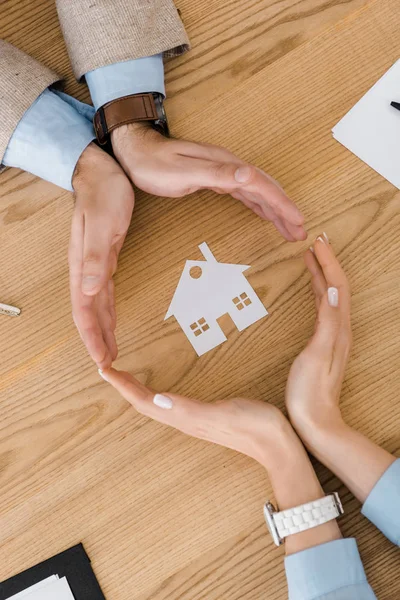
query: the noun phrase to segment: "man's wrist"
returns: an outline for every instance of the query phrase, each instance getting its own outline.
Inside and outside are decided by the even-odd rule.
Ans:
[[[102,176],[108,176],[114,172],[122,172],[116,161],[100,148],[98,147],[96,143],[92,142],[85,149],[82,153],[76,165],[72,178],[72,184],[74,191],[77,191],[83,187],[90,185]]]
[[[155,130],[153,128],[149,122],[136,122],[119,126],[112,131],[110,135],[114,152],[115,152],[129,145],[129,150],[132,151],[140,148],[147,138],[158,138],[162,139],[162,135]]]
[[[114,155],[124,170],[131,178],[134,181],[136,170],[139,166],[140,160],[149,155],[154,151],[154,144],[162,143],[167,140],[147,122],[136,122],[123,125],[115,129],[111,133],[111,139]]]

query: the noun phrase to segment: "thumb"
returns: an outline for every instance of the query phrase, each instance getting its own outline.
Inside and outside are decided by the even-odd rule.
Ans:
[[[197,173],[198,185],[201,188],[212,189],[217,188],[228,192],[234,190],[243,185],[250,183],[254,178],[256,171],[255,167],[245,164],[240,165],[228,162],[213,162],[202,161],[203,164],[199,168]]]
[[[104,287],[110,276],[110,254],[113,236],[110,230],[110,220],[101,215],[85,214],[84,231],[83,261],[82,272],[82,292],[86,295],[94,296]]]

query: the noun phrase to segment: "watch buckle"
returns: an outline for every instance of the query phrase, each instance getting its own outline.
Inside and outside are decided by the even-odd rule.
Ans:
[[[103,146],[106,145],[108,138],[107,139],[108,133],[108,129],[106,121],[103,107],[100,107],[96,113],[94,117],[93,123],[98,143]]]
[[[338,492],[334,492],[332,493],[339,515],[343,515],[344,513],[344,511],[342,503],[339,496]]]
[[[284,539],[280,537],[278,530],[276,526],[275,521],[273,516],[277,511],[271,502],[267,501],[264,507],[264,517],[268,528],[270,532],[274,542],[276,546],[280,546],[284,541]]]

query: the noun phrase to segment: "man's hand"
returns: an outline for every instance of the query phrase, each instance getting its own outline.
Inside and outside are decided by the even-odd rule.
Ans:
[[[116,318],[113,276],[116,270],[118,258],[130,223],[134,204],[134,192],[131,184],[115,160],[109,156],[94,144],[90,144],[82,154],[78,162],[73,179],[76,201],[73,217],[69,252],[70,284],[73,318],[82,339],[90,355],[100,368],[108,368],[117,355],[117,347],[115,338]]]
[[[167,139],[146,124],[135,123],[122,126],[113,131],[111,137],[115,156],[133,183],[145,192],[164,197],[181,197],[202,189],[209,189],[220,194],[229,194],[234,198],[240,200],[262,218],[272,222],[280,233],[289,241],[304,240],[307,236],[303,226],[304,220],[303,216],[276,181],[259,169],[242,161],[226,149],[216,146],[172,139]]]

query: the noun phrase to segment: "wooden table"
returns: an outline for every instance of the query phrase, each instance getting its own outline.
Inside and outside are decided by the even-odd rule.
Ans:
[[[277,550],[266,532],[261,508],[271,489],[263,469],[246,457],[187,437],[138,415],[99,378],[75,331],[70,312],[66,255],[72,206],[71,194],[12,169],[1,176],[0,233],[0,299],[24,309],[19,320],[0,316],[0,581],[82,540],[108,600],[282,600],[287,597],[281,549]],[[327,231],[351,280],[353,296],[354,347],[343,392],[343,410],[347,421],[392,452],[399,452],[399,375],[400,193],[331,138],[330,129],[400,55],[400,13],[397,0],[299,0],[206,0],[178,1],[194,47],[190,54],[170,62],[167,68],[168,109],[174,134],[223,145],[277,177],[306,214],[311,239],[323,230]],[[282,408],[285,382],[290,364],[312,332],[314,311],[309,281],[301,256],[308,243],[286,244],[269,224],[261,221],[233,199],[203,192],[182,200],[151,198],[139,193],[131,230],[122,253],[117,280],[119,364],[159,390],[179,392],[209,401],[237,394],[270,401]],[[248,277],[272,315],[241,333],[227,327],[228,342],[198,359],[175,320],[162,322],[186,258],[201,259],[197,245],[206,240],[219,260],[253,265]],[[87,90],[73,81],[52,0],[6,0],[1,3],[1,35],[67,76],[67,90],[86,100]],[[400,554],[359,512],[361,506],[326,469],[316,466],[326,492],[339,488],[347,512],[340,524],[345,536],[356,536],[369,578],[380,600],[393,600],[400,596]]]

